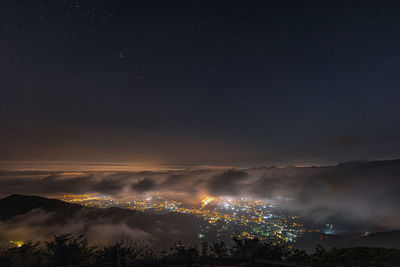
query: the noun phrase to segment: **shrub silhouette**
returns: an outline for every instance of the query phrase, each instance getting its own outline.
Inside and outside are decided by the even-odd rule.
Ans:
[[[58,235],[54,235],[54,239],[52,241],[46,242],[47,253],[47,257],[50,264],[54,266],[76,265],[81,264],[90,264],[95,263],[93,259],[95,247],[89,246],[87,240],[83,235],[75,236],[71,234],[62,234]]]
[[[18,247],[4,248],[0,249],[0,266],[40,266],[44,263],[46,258],[42,250],[39,248],[40,242],[26,241],[22,246]]]
[[[256,258],[260,258],[269,260],[274,261],[281,261],[289,256],[290,252],[289,248],[285,245],[274,245],[270,243],[261,242],[257,239],[242,239],[234,237],[233,239],[234,243],[232,250],[232,255]]]
[[[221,242],[213,242],[211,246],[210,247],[210,256],[215,257],[228,257],[230,256],[230,252],[226,244],[227,243]]]
[[[44,243],[28,241],[19,247],[15,247],[11,245],[0,247],[0,266],[22,267],[57,266],[132,266],[158,259],[162,264],[163,260],[180,259],[189,260],[199,258],[245,257],[250,260],[261,259],[274,262],[291,263],[309,266],[369,266],[373,265],[386,266],[396,266],[400,261],[400,250],[392,249],[357,247],[326,250],[323,246],[317,246],[315,253],[309,254],[302,250],[292,249],[285,245],[275,245],[255,239],[245,239],[233,238],[233,245],[229,246],[222,242],[209,242],[204,239],[199,246],[195,244],[190,245],[177,242],[168,249],[160,252],[148,243],[132,241],[125,236],[118,241],[101,248],[90,246],[83,235],[61,234],[54,235],[52,240]]]
[[[306,251],[298,249],[294,249],[296,250],[292,250],[290,255],[288,256],[287,261],[287,262],[304,264],[305,265],[309,265],[311,261],[310,258],[310,257],[306,252]]]
[[[102,249],[96,252],[98,256],[96,262],[99,263],[111,264],[119,266],[122,266],[127,263],[134,261],[144,250],[144,248],[140,246],[138,242],[132,242],[128,237],[123,237],[119,240],[110,245],[106,246]]]
[[[192,245],[188,245],[184,244],[180,241],[176,242],[178,243],[173,244],[173,245],[170,249],[168,254],[164,256],[166,256],[168,258],[192,258],[199,257],[200,254],[196,246]]]

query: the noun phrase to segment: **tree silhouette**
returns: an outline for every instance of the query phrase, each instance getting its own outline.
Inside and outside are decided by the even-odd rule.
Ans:
[[[19,247],[4,248],[0,250],[0,266],[11,266],[15,267],[24,266],[40,266],[44,263],[46,258],[41,249],[39,249],[40,242],[27,241]]]
[[[140,246],[138,242],[133,242],[127,237],[123,236],[120,240],[113,243],[105,247],[101,250],[97,252],[98,256],[97,263],[106,263],[113,264],[118,266],[122,266],[136,259],[145,249],[141,246]],[[149,253],[149,251],[146,252]]]
[[[359,247],[334,249],[328,250],[321,246],[317,246],[314,254],[307,254],[304,250],[292,249],[285,245],[276,245],[255,239],[249,239],[233,238],[233,245],[229,246],[223,242],[216,242],[210,243],[205,240],[198,246],[185,244],[178,242],[172,245],[169,250],[165,250],[160,253],[148,243],[136,241],[134,242],[125,237],[116,242],[101,248],[90,246],[83,235],[62,234],[54,235],[52,240],[44,243],[28,241],[19,247],[8,245],[0,247],[0,267],[4,267],[75,266],[133,266],[150,263],[154,260],[159,260],[158,265],[163,265],[163,261],[183,260],[188,263],[197,259],[204,258],[246,257],[250,260],[259,259],[276,262],[297,264],[309,266],[396,266],[400,261],[400,250],[392,249]]]
[[[67,234],[54,235],[54,239],[52,241],[46,242],[47,254],[50,265],[57,266],[73,265],[82,264],[90,264],[94,263],[93,252],[96,248],[88,245],[87,240],[84,235],[75,236],[69,233]]]

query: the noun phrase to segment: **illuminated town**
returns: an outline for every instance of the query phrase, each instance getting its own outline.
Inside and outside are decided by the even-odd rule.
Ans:
[[[295,242],[306,230],[300,222],[299,224],[300,217],[296,216],[289,216],[279,211],[275,204],[243,198],[238,199],[234,198],[220,197],[216,198],[208,196],[203,198],[197,207],[189,207],[178,201],[172,199],[165,194],[156,193],[151,195],[134,197],[134,199],[116,199],[109,196],[89,195],[60,195],[55,197],[61,200],[86,206],[102,208],[116,207],[147,212],[159,213],[172,212],[193,215],[207,222],[200,226],[198,237],[203,238],[219,240],[225,240],[235,236],[250,238],[257,238],[261,240],[269,240],[276,243],[287,242]]]

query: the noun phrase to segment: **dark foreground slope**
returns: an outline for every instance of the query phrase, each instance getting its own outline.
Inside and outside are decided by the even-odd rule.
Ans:
[[[365,236],[355,235],[331,235],[316,233],[307,233],[295,243],[293,243],[293,246],[310,252],[314,250],[317,245],[321,245],[328,249],[336,248],[359,247],[388,248],[386,249],[400,249],[400,231],[391,231],[389,232],[383,232],[373,233]]]
[[[172,213],[161,215],[149,214],[138,211],[116,208],[109,208],[105,209],[84,207],[80,205],[68,203],[59,200],[33,196],[13,195],[0,200],[0,241],[15,240],[46,240],[54,234],[68,232],[87,235],[89,241],[96,242],[107,243],[119,238],[123,235],[135,239],[145,239],[160,242],[171,242],[179,240],[186,241],[192,241],[197,237],[199,226],[202,222],[194,216]]]
[[[153,246],[140,243],[125,242],[124,239],[107,245],[103,247],[89,245],[84,237],[65,234],[55,236],[46,243],[34,242],[27,242],[18,246],[0,246],[0,266],[36,266],[121,266],[169,266],[173,267],[184,266],[295,266],[399,266],[400,258],[400,250],[390,249],[357,247],[326,250],[322,247],[318,247],[314,253],[309,253],[283,245],[273,245],[253,239],[233,239],[235,245],[227,247],[222,243],[211,243],[203,242],[201,246],[179,243],[169,245],[166,250],[160,251]]]
[[[391,248],[400,249],[400,231],[392,231],[390,232],[373,233],[371,234],[354,240],[349,244],[353,246],[375,247],[379,246],[380,247]]]

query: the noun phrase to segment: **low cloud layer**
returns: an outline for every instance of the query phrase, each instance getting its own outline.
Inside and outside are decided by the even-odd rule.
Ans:
[[[174,195],[178,199],[191,204],[196,203],[203,195],[223,196],[250,197],[274,202],[281,207],[305,216],[339,216],[349,221],[354,221],[366,223],[378,229],[400,229],[400,160],[369,162],[364,161],[340,164],[335,166],[319,167],[258,168],[219,170],[212,169],[194,170],[180,170],[156,172],[87,172],[70,174],[61,172],[31,172],[1,171],[0,176],[0,195],[5,196],[16,193],[23,194],[48,196],[61,193],[81,194],[86,193],[97,193],[119,197],[128,197],[134,195],[156,192],[167,192]]]
[[[189,242],[195,239],[198,231],[197,226],[203,222],[193,216],[178,214],[157,215],[120,209],[103,209],[89,208],[75,209],[63,208],[53,211],[38,208],[21,215],[15,216],[7,220],[0,221],[0,244],[6,243],[10,240],[45,240],[52,239],[53,235],[65,233],[84,234],[91,243],[102,245],[116,241],[123,237],[127,237],[132,240],[137,240],[141,241],[145,240],[154,242],[154,244],[163,245],[180,240]]]

